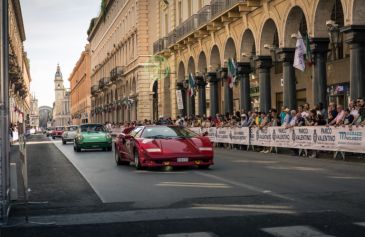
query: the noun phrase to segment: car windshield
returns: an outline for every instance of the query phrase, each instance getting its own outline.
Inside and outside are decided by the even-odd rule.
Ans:
[[[157,126],[155,127],[146,127],[143,131],[141,137],[146,138],[164,139],[171,138],[190,138],[198,136],[199,135],[189,130],[182,127],[174,126]]]
[[[62,131],[63,129],[63,127],[58,127],[57,126],[56,131]]]
[[[81,132],[105,132],[105,129],[103,125],[97,124],[90,124],[86,125],[82,125],[81,128]]]
[[[76,126],[72,126],[70,127],[66,127],[65,131],[76,131],[78,127]]]

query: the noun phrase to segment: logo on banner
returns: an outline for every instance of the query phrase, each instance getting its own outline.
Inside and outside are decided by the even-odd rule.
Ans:
[[[272,132],[272,138],[274,142],[276,139],[276,133],[275,128]]]
[[[317,131],[318,130],[314,129],[313,139],[314,143],[317,143],[318,135],[317,136]]]
[[[229,137],[231,141],[232,139],[232,130],[230,128],[230,130]]]
[[[293,128],[292,135],[292,140],[294,143],[296,139],[294,138],[296,137],[295,130]]]

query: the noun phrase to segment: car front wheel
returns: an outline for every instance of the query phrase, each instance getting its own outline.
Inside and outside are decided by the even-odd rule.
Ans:
[[[62,144],[64,144],[65,146],[66,142],[65,140],[64,140],[62,140]]]
[[[115,159],[117,166],[123,165],[123,162],[121,161],[119,152],[116,148],[115,150]]]
[[[134,165],[137,170],[143,169],[142,168],[142,167],[140,163],[139,155],[137,151],[134,151]]]

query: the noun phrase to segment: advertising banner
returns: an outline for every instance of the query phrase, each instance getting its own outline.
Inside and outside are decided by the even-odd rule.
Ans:
[[[243,127],[245,128],[232,128],[230,132],[230,143],[232,144],[245,145],[249,145],[249,128],[247,127]]]
[[[337,151],[341,151],[359,153],[365,153],[365,128],[363,127],[353,127],[351,128],[348,127],[344,128],[340,128],[335,130],[336,144]]]
[[[282,127],[269,127],[268,130],[270,131],[272,138],[272,146],[275,147],[291,147],[293,146],[293,142],[292,138],[293,130],[292,128],[287,129]]]

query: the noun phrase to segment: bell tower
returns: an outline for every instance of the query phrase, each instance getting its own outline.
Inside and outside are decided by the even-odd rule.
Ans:
[[[54,84],[55,86],[55,100],[56,102],[62,100],[62,99],[64,95],[64,88],[63,79],[59,64],[57,66],[57,70],[55,74]]]

